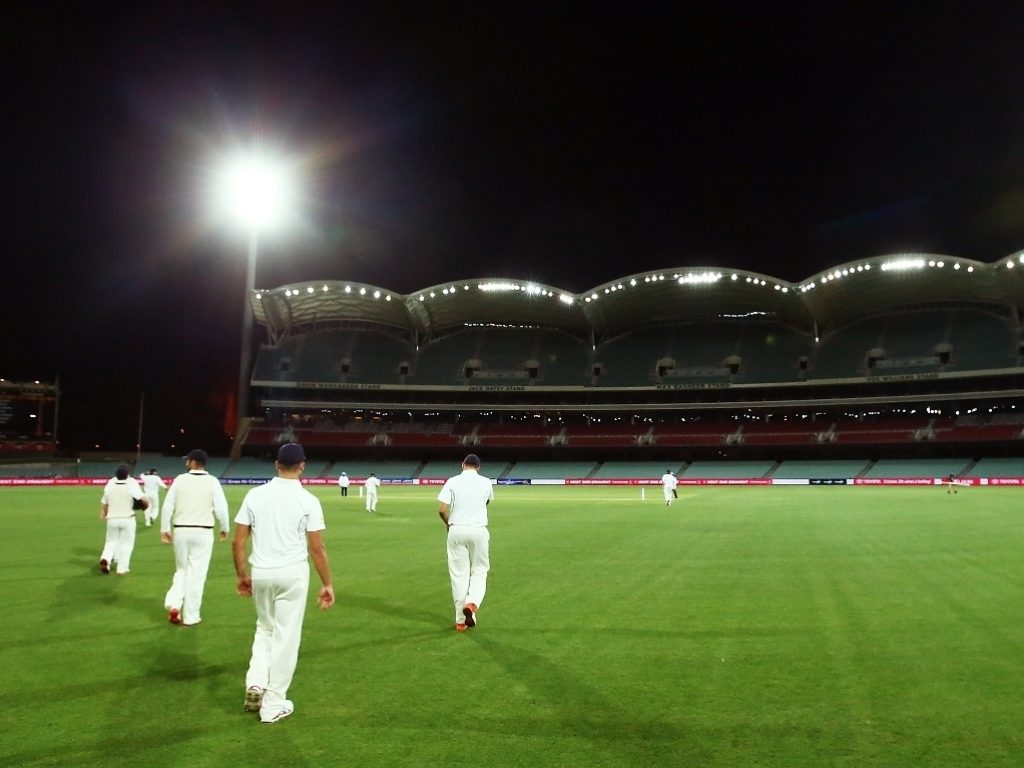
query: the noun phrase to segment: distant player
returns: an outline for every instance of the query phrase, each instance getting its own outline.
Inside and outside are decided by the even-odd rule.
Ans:
[[[155,468],[151,468],[147,473],[140,475],[139,479],[149,503],[148,508],[144,511],[145,527],[151,527],[152,523],[158,518],[160,511],[160,502],[159,493],[160,489],[167,490],[168,487],[159,475]]]
[[[378,489],[381,483],[374,473],[371,473],[364,482],[364,487],[366,499],[366,509],[368,513],[375,513],[376,509],[378,494]]]
[[[955,473],[950,473],[947,478],[947,494],[951,493],[955,494],[958,493],[957,487],[958,483],[955,477]]]
[[[106,537],[100,560],[100,572],[109,575],[111,565],[116,562],[116,574],[121,575],[129,574],[131,556],[135,547],[136,522],[133,500],[144,499],[143,491],[135,479],[129,476],[128,466],[122,465],[117,467],[115,476],[106,483],[101,500],[101,511],[100,518],[107,523]]]
[[[350,484],[350,480],[346,472],[342,471],[338,479],[338,484],[341,497],[347,497]]]
[[[676,489],[678,484],[678,480],[670,470],[666,470],[665,474],[662,476],[661,481],[663,488],[663,494],[666,506],[670,506],[677,495]]]

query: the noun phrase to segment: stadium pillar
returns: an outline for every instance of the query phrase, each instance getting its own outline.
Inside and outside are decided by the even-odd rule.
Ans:
[[[250,304],[250,298],[255,289],[255,273],[258,248],[258,230],[254,227],[250,234],[246,274],[245,291],[242,312],[241,344],[238,389],[236,401],[236,421],[233,450],[238,450],[243,426],[243,419],[249,415],[249,401],[250,377],[252,362],[252,344],[253,316]]]

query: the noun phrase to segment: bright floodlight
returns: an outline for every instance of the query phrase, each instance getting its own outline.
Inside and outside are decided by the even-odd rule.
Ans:
[[[219,208],[232,219],[247,229],[261,231],[271,228],[280,223],[293,204],[295,192],[292,175],[287,165],[271,158],[250,153],[240,153],[228,160],[219,172],[215,191]]]

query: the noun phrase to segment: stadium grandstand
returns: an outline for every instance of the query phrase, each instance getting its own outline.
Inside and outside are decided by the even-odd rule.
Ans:
[[[1021,304],[1024,293],[1024,252],[990,263],[933,254],[890,254],[846,263],[794,283],[745,270],[685,267],[631,274],[580,293],[505,277],[454,280],[407,294],[349,281],[305,282],[251,293],[250,306],[265,335],[250,379],[260,414],[243,427],[235,456],[266,457],[284,440],[300,440],[323,458],[430,462],[474,450],[505,462],[591,462],[599,477],[601,461],[650,462],[767,461],[824,459],[855,467],[882,459],[932,457],[958,460],[1020,456],[1024,429]]]

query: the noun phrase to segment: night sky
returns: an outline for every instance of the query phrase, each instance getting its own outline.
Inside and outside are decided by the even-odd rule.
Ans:
[[[5,21],[5,157],[2,379],[61,381],[61,439],[64,449],[134,447],[140,394],[146,392],[143,450],[202,444],[217,450],[224,399],[236,387],[246,238],[211,217],[200,188],[217,155],[254,138],[300,159],[308,171],[299,226],[263,238],[256,283],[262,288],[315,279],[350,279],[406,292],[447,280],[514,275],[577,292],[634,271],[681,266],[725,266],[753,270],[795,281],[846,260],[912,249],[991,261],[1024,247],[1024,7],[1010,3],[844,3],[631,3],[601,15],[589,3],[377,4],[374,11],[324,11],[307,2],[211,8],[186,3],[120,11],[84,5],[77,12],[34,2]]]

